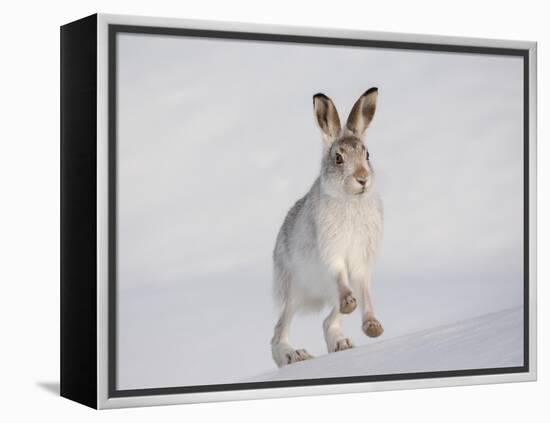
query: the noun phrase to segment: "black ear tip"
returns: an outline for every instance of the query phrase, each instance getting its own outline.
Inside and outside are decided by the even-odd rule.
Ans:
[[[328,97],[322,93],[318,93],[313,96],[313,98],[314,102],[316,98],[319,98],[324,100],[328,99]]]
[[[364,96],[368,95],[375,92],[378,92],[378,88],[376,87],[372,87],[368,89],[363,95]]]

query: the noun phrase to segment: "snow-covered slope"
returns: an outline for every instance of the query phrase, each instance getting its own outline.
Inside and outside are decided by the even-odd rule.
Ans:
[[[296,363],[255,377],[251,380],[258,381],[317,378],[402,373],[522,366],[523,362],[523,307],[518,307],[497,312],[464,321],[387,340],[383,340],[342,352],[324,355],[308,361]]]

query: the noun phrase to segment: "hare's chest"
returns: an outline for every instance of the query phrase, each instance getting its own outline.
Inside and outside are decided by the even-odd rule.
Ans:
[[[329,261],[338,260],[343,260],[351,267],[359,266],[367,261],[375,255],[382,231],[382,217],[380,211],[375,207],[352,207],[328,209],[328,214],[320,220],[319,231],[323,257]]]

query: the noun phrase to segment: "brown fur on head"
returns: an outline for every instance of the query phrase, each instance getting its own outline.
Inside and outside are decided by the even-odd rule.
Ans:
[[[372,185],[373,172],[369,162],[369,153],[365,144],[366,131],[374,117],[378,92],[378,88],[370,88],[355,103],[346,122],[346,127],[342,130],[337,110],[331,99],[323,94],[315,94],[314,99],[314,107],[315,115],[318,125],[322,132],[325,146],[321,179],[325,187],[334,193],[343,192],[347,194],[358,195],[367,192]]]

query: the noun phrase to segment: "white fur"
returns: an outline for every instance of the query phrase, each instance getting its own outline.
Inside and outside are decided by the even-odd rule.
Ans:
[[[318,311],[328,305],[333,308],[323,324],[324,333],[328,351],[332,352],[352,347],[353,343],[341,333],[340,323],[342,298],[357,298],[362,309],[364,328],[376,321],[370,295],[371,276],[382,233],[383,214],[381,199],[374,189],[374,174],[369,162],[360,156],[360,144],[346,156],[348,162],[340,167],[334,165],[332,154],[336,154],[332,150],[338,147],[338,141],[350,135],[349,129],[343,129],[338,137],[329,142],[329,148],[325,148],[321,173],[307,194],[294,205],[287,215],[278,235],[274,251],[274,284],[275,296],[281,307],[281,314],[271,343],[274,360],[279,367],[297,361],[313,357],[304,350],[295,350],[289,343],[290,322],[295,313],[303,311]],[[369,176],[363,193],[356,193],[360,186],[353,178],[353,173],[359,167],[366,169]]]

